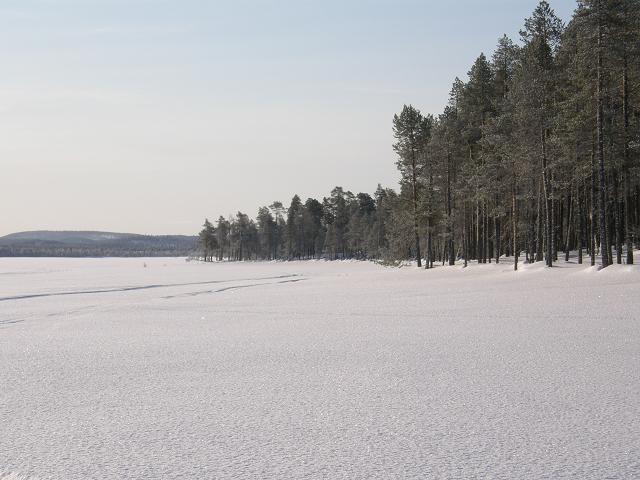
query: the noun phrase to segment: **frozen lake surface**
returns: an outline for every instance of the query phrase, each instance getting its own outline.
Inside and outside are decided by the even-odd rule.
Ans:
[[[41,479],[380,478],[534,478],[627,479],[640,477],[640,267],[613,266],[603,271],[562,262],[551,271],[537,264],[512,273],[510,264],[438,268],[429,272],[412,268],[387,268],[360,262],[306,262],[219,264],[186,263],[183,259],[0,259],[0,471]]]

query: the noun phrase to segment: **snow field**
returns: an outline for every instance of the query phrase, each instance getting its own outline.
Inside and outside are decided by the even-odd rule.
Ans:
[[[442,267],[427,272],[413,268],[387,268],[364,262],[187,263],[182,259],[0,259],[0,471],[43,479],[174,478],[636,478],[640,476],[640,266],[614,266],[602,271],[563,262],[550,271],[541,264],[527,265],[514,274],[509,264]]]

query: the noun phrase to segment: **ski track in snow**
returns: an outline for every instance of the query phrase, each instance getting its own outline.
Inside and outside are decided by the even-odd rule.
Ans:
[[[123,292],[152,289],[199,285],[225,283],[224,279],[215,281],[210,281],[164,284],[158,284],[112,288],[89,290],[54,292],[37,293],[13,296],[5,297],[0,297],[0,301],[20,300],[44,297],[58,296],[79,295],[106,293]],[[244,280],[269,280],[274,279],[287,278],[296,275],[282,275],[284,276],[243,279]]]
[[[0,259],[0,479],[346,478],[536,478],[625,479],[640,477],[640,266],[613,266],[603,271],[569,262],[550,270],[538,263],[513,272],[510,264],[440,267],[428,272],[414,268],[386,268],[364,262],[302,262],[223,264],[186,263],[183,259]]]

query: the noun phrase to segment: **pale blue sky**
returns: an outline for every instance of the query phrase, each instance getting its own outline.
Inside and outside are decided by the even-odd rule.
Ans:
[[[395,188],[397,181],[392,144],[391,117],[407,102],[427,113],[439,113],[446,102],[449,88],[456,75],[463,78],[480,51],[489,55],[503,32],[517,39],[523,20],[536,6],[537,0],[435,1],[238,0],[229,2],[185,0],[0,0],[0,156],[2,164],[0,235],[28,229],[94,229],[148,233],[195,233],[206,216],[227,215],[240,209],[254,216],[258,207],[279,199],[287,205],[292,195],[323,197],[337,184],[353,191],[373,191],[378,183]],[[561,18],[567,20],[576,4],[573,0],[550,1]]]

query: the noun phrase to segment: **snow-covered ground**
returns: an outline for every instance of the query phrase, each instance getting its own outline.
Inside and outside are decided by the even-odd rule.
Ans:
[[[440,268],[427,272],[413,268],[388,268],[361,262],[311,262],[220,264],[187,263],[182,259],[0,259],[0,471],[18,478],[63,479],[358,478],[538,478],[621,479],[640,478],[640,267],[613,266],[603,271],[561,262],[552,271],[537,264],[513,273],[510,264]]]

